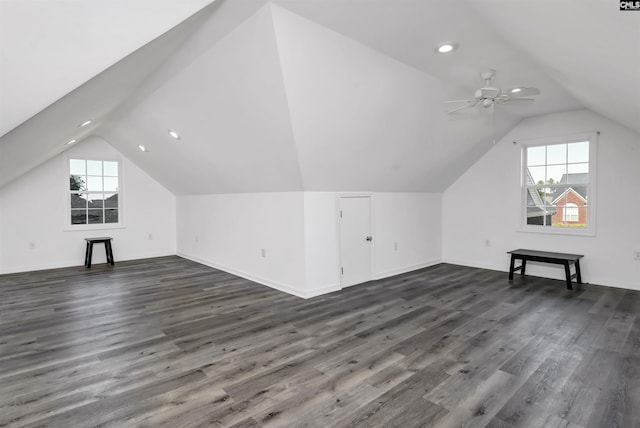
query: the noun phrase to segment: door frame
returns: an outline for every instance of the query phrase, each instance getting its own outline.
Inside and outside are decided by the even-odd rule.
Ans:
[[[341,240],[340,202],[341,198],[369,198],[370,206],[370,222],[371,228],[370,232],[372,237],[370,248],[371,268],[369,273],[370,281],[374,279],[375,267],[375,252],[376,238],[374,218],[374,192],[337,192],[335,201],[336,235],[336,241],[338,257],[338,263],[337,272],[339,280],[340,289],[345,289],[342,286],[342,274],[341,270],[342,266]]]

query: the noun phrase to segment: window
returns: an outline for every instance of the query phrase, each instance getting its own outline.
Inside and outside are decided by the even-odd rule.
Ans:
[[[577,204],[572,203],[568,202],[564,207],[563,214],[563,219],[561,219],[565,222],[578,222],[579,220],[579,208]]]
[[[528,231],[540,231],[556,233],[595,234],[595,209],[591,209],[595,202],[595,166],[596,134],[584,134],[560,139],[548,139],[529,142],[523,144],[522,156],[523,160],[522,183],[523,194],[522,229]]]
[[[121,208],[119,199],[120,189],[120,166],[118,160],[68,159],[69,173],[69,201],[68,224],[75,226],[84,225],[105,225],[118,226],[121,222]]]

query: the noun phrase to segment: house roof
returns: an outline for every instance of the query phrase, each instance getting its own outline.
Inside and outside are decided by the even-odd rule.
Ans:
[[[98,134],[175,194],[312,190],[442,191],[523,118],[567,110],[588,108],[640,132],[640,87],[630,84],[640,73],[640,14],[619,11],[609,3],[596,0],[569,0],[565,2],[474,0],[447,2],[432,0],[232,0],[154,1],[154,14],[148,14],[148,1],[96,0],[84,8],[69,0],[49,4],[33,0],[6,0],[0,3],[0,88],[3,95],[0,107],[0,187],[67,148],[66,141]],[[470,97],[482,83],[478,73],[490,67],[498,70],[494,84],[506,88],[522,85],[540,87],[541,93],[531,106],[498,109],[494,133],[491,116],[473,111],[447,117],[444,100]],[[456,40],[461,48],[445,57],[432,53],[435,45],[444,40]],[[166,135],[170,127],[183,136],[178,143]],[[137,151],[138,143],[150,148],[148,154]],[[86,119],[94,120],[90,127],[77,128]]]
[[[567,186],[559,186],[555,188],[553,193],[554,197],[552,203],[555,204],[559,199],[567,194],[570,189],[572,191],[586,202],[588,198],[587,190],[588,190],[587,186],[589,178],[589,173],[571,173],[569,174],[563,174],[560,179],[559,183],[567,183]]]
[[[555,197],[551,203],[553,204],[557,204],[566,196],[570,193],[572,193],[581,199],[586,203],[587,202],[586,195],[586,187],[578,187],[575,189],[571,187],[568,187],[561,193],[556,197]]]

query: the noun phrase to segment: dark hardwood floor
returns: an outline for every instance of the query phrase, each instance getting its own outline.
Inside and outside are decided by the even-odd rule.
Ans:
[[[518,276],[510,285],[506,273],[443,264],[434,267],[354,287],[325,296],[303,300],[177,257],[170,257],[81,268],[73,268],[0,276],[0,426],[92,427],[166,426],[423,427],[640,427],[640,292],[586,285],[568,292],[563,281]]]

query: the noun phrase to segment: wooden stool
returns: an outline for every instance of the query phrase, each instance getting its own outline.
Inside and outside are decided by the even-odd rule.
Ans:
[[[86,268],[91,268],[93,248],[93,243],[104,243],[106,254],[107,262],[114,266],[114,262],[112,250],[111,241],[114,238],[108,237],[98,237],[96,238],[85,238],[86,243],[85,264]]]

